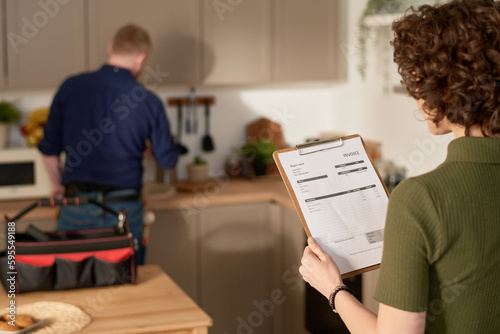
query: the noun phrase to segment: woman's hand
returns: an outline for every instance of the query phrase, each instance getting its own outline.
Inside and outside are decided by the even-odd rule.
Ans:
[[[302,275],[303,279],[327,298],[329,298],[330,294],[334,288],[342,283],[340,271],[338,267],[331,257],[331,256],[324,252],[320,245],[312,237],[308,237],[308,246],[305,248],[301,262],[301,266],[299,269],[300,274]]]

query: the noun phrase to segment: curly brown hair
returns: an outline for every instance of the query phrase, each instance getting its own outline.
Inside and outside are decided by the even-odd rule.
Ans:
[[[488,134],[494,137],[500,136],[500,3],[492,0],[455,0],[440,6],[423,5],[416,9],[411,7],[403,17],[392,24],[394,39],[391,44],[394,48],[394,59],[402,79],[401,83],[412,97],[425,100],[424,108],[433,118],[434,123],[438,124],[445,116],[450,122],[464,126],[466,130],[465,134],[469,135],[471,126],[479,125],[484,135]]]

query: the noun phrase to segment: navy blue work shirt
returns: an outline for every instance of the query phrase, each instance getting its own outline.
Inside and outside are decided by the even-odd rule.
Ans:
[[[61,182],[65,185],[75,182],[80,182],[104,185],[124,189],[141,189],[143,169],[142,162],[146,139],[151,141],[154,155],[159,165],[164,169],[175,167],[178,157],[178,145],[173,141],[164,107],[159,98],[136,81],[130,71],[115,66],[104,65],[100,70],[81,74],[68,78],[61,86],[53,99],[47,123],[44,130],[44,137],[39,146],[39,151],[48,156],[58,155],[63,151],[67,154]]]

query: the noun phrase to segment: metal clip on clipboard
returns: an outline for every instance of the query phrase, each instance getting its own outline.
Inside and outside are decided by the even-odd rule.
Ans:
[[[300,156],[301,155],[305,155],[320,151],[328,150],[334,148],[342,146],[343,142],[341,137],[327,138],[329,139],[320,140],[303,144],[296,145],[296,148]]]

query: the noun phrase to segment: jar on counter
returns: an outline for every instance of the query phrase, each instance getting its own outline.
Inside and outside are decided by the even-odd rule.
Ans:
[[[235,148],[228,156],[225,161],[224,167],[227,175],[231,177],[237,177],[244,176],[248,175],[248,165],[243,157],[238,153]]]

